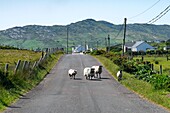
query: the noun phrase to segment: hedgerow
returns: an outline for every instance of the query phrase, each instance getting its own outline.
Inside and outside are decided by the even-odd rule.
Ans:
[[[138,59],[134,60],[132,58],[132,60],[128,58],[128,56],[124,55],[126,56],[121,56],[120,54],[116,54],[112,52],[107,53],[102,51],[103,52],[99,51],[96,51],[98,52],[94,52],[98,55],[100,55],[104,56],[109,59],[115,64],[119,66],[122,70],[134,75],[137,79],[145,81],[151,83],[153,85],[154,89],[158,90],[160,89],[164,89],[168,91],[170,91],[170,76],[161,74],[158,74],[156,71],[152,70],[151,65],[152,64],[148,61],[143,61]],[[160,62],[154,62],[158,64]]]

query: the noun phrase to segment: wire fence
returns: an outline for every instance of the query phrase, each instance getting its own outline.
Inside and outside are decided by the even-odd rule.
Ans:
[[[43,62],[52,54],[58,51],[60,49],[56,48],[48,48],[44,51],[42,51],[42,53],[40,57],[37,61],[33,61],[23,60],[18,59],[17,63],[15,64],[17,65],[9,65],[9,63],[1,64],[0,65],[0,71],[4,74],[2,75],[8,76],[9,72],[11,75],[14,75],[18,73],[22,73],[26,71],[31,73],[32,71],[33,70]]]

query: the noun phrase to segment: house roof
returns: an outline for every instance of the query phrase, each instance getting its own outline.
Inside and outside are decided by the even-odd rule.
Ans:
[[[85,50],[84,46],[80,45],[79,45],[75,48],[74,52],[80,52]]]
[[[130,46],[126,46],[127,48],[132,50],[133,51],[142,51],[140,50],[145,51],[148,49],[155,49],[153,47],[144,41],[139,41],[132,43],[130,43],[126,44]]]
[[[135,47],[133,48],[137,47],[143,43],[145,42],[143,41],[138,41],[131,47]]]
[[[126,41],[125,46],[130,47],[131,47],[137,42],[127,42]]]
[[[143,41],[137,41],[135,42],[129,42],[125,43],[125,46],[128,47],[137,47],[143,43],[145,42]]]
[[[170,39],[169,39],[165,42],[170,42]]]

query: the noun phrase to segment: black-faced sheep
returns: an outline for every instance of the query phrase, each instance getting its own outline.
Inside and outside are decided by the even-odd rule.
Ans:
[[[92,79],[93,76],[94,78],[95,73],[95,69],[90,67],[86,67],[85,69],[84,67],[84,75],[86,78],[87,79]]]
[[[91,67],[95,69],[95,71],[96,77],[101,78],[102,68],[101,64],[100,66],[93,66]]]
[[[122,70],[121,70],[117,72],[117,75],[118,81],[122,80],[122,75],[123,77]]]
[[[73,69],[69,69],[68,72],[68,74],[71,80],[71,78],[75,79],[75,75],[77,74],[77,70]]]

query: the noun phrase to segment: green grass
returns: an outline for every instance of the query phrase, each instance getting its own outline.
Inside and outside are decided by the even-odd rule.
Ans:
[[[42,81],[46,74],[50,73],[49,72],[53,67],[59,59],[60,58],[62,54],[58,53],[54,53],[56,54],[53,54],[40,64],[40,66],[34,69],[31,73],[32,74],[27,74],[29,73],[28,71],[20,73],[18,73],[15,75],[11,74],[11,73],[6,77],[4,76],[7,83],[9,84],[7,84],[3,85],[1,80],[0,87],[0,111],[2,111],[8,106],[19,98],[19,97],[27,92],[33,88],[41,81]],[[31,60],[35,60],[40,57],[38,56],[41,54],[37,53],[34,53],[30,52],[30,58],[29,55],[24,57],[25,59],[25,57]],[[17,57],[21,59],[23,56],[20,54],[24,54],[25,56],[25,51],[20,51],[19,54],[17,50],[18,55]],[[30,59],[31,55],[33,55],[32,57],[34,58]],[[15,60],[13,60],[18,58],[15,58],[11,59],[12,60],[16,61]],[[2,72],[1,74],[0,72],[0,76],[3,76]],[[32,54],[37,54],[37,58],[35,55]],[[11,60],[9,58],[9,63],[10,61]],[[11,50],[11,54],[13,53]],[[28,52],[27,50],[26,54]],[[9,52],[10,54],[10,51]],[[18,57],[19,56],[21,57]]]
[[[162,65],[163,70],[163,74],[165,74],[169,75],[170,73],[170,60],[167,61],[167,57],[165,56],[160,57],[162,56],[151,56],[153,57],[148,56],[144,56],[144,61],[150,61],[153,65],[154,63],[154,70],[159,71],[160,71],[160,65]],[[141,57],[134,57],[134,59],[141,59]],[[158,61],[158,64],[155,64],[155,61]]]
[[[4,50],[0,50],[0,62],[1,64],[8,63],[13,65],[14,63],[15,65],[15,61],[16,63],[19,59],[23,61],[25,60],[30,61],[35,61],[39,59],[41,55],[41,52],[37,52],[25,50],[12,50],[8,49],[10,50],[6,50],[2,49]]]
[[[41,56],[42,53],[41,52],[37,52],[26,50],[19,50],[5,49],[1,49],[0,52],[0,70],[4,71],[5,64],[8,63],[9,65],[9,71],[13,72],[14,69],[18,61],[19,60],[24,61],[28,61],[32,63],[34,63],[35,61],[39,61],[38,60]],[[30,64],[32,65],[34,64]]]
[[[143,98],[144,98],[150,101],[160,105],[170,110],[170,97],[167,96],[170,94],[170,92],[169,92],[162,90],[154,90],[153,86],[150,84],[144,81],[136,79],[133,75],[129,74],[130,73],[123,72],[123,80],[121,81],[121,85],[122,84],[129,89],[138,94]],[[97,58],[104,66],[113,76],[117,81],[116,74],[119,69],[120,68],[108,59],[104,57],[100,56],[95,56],[95,58]]]

